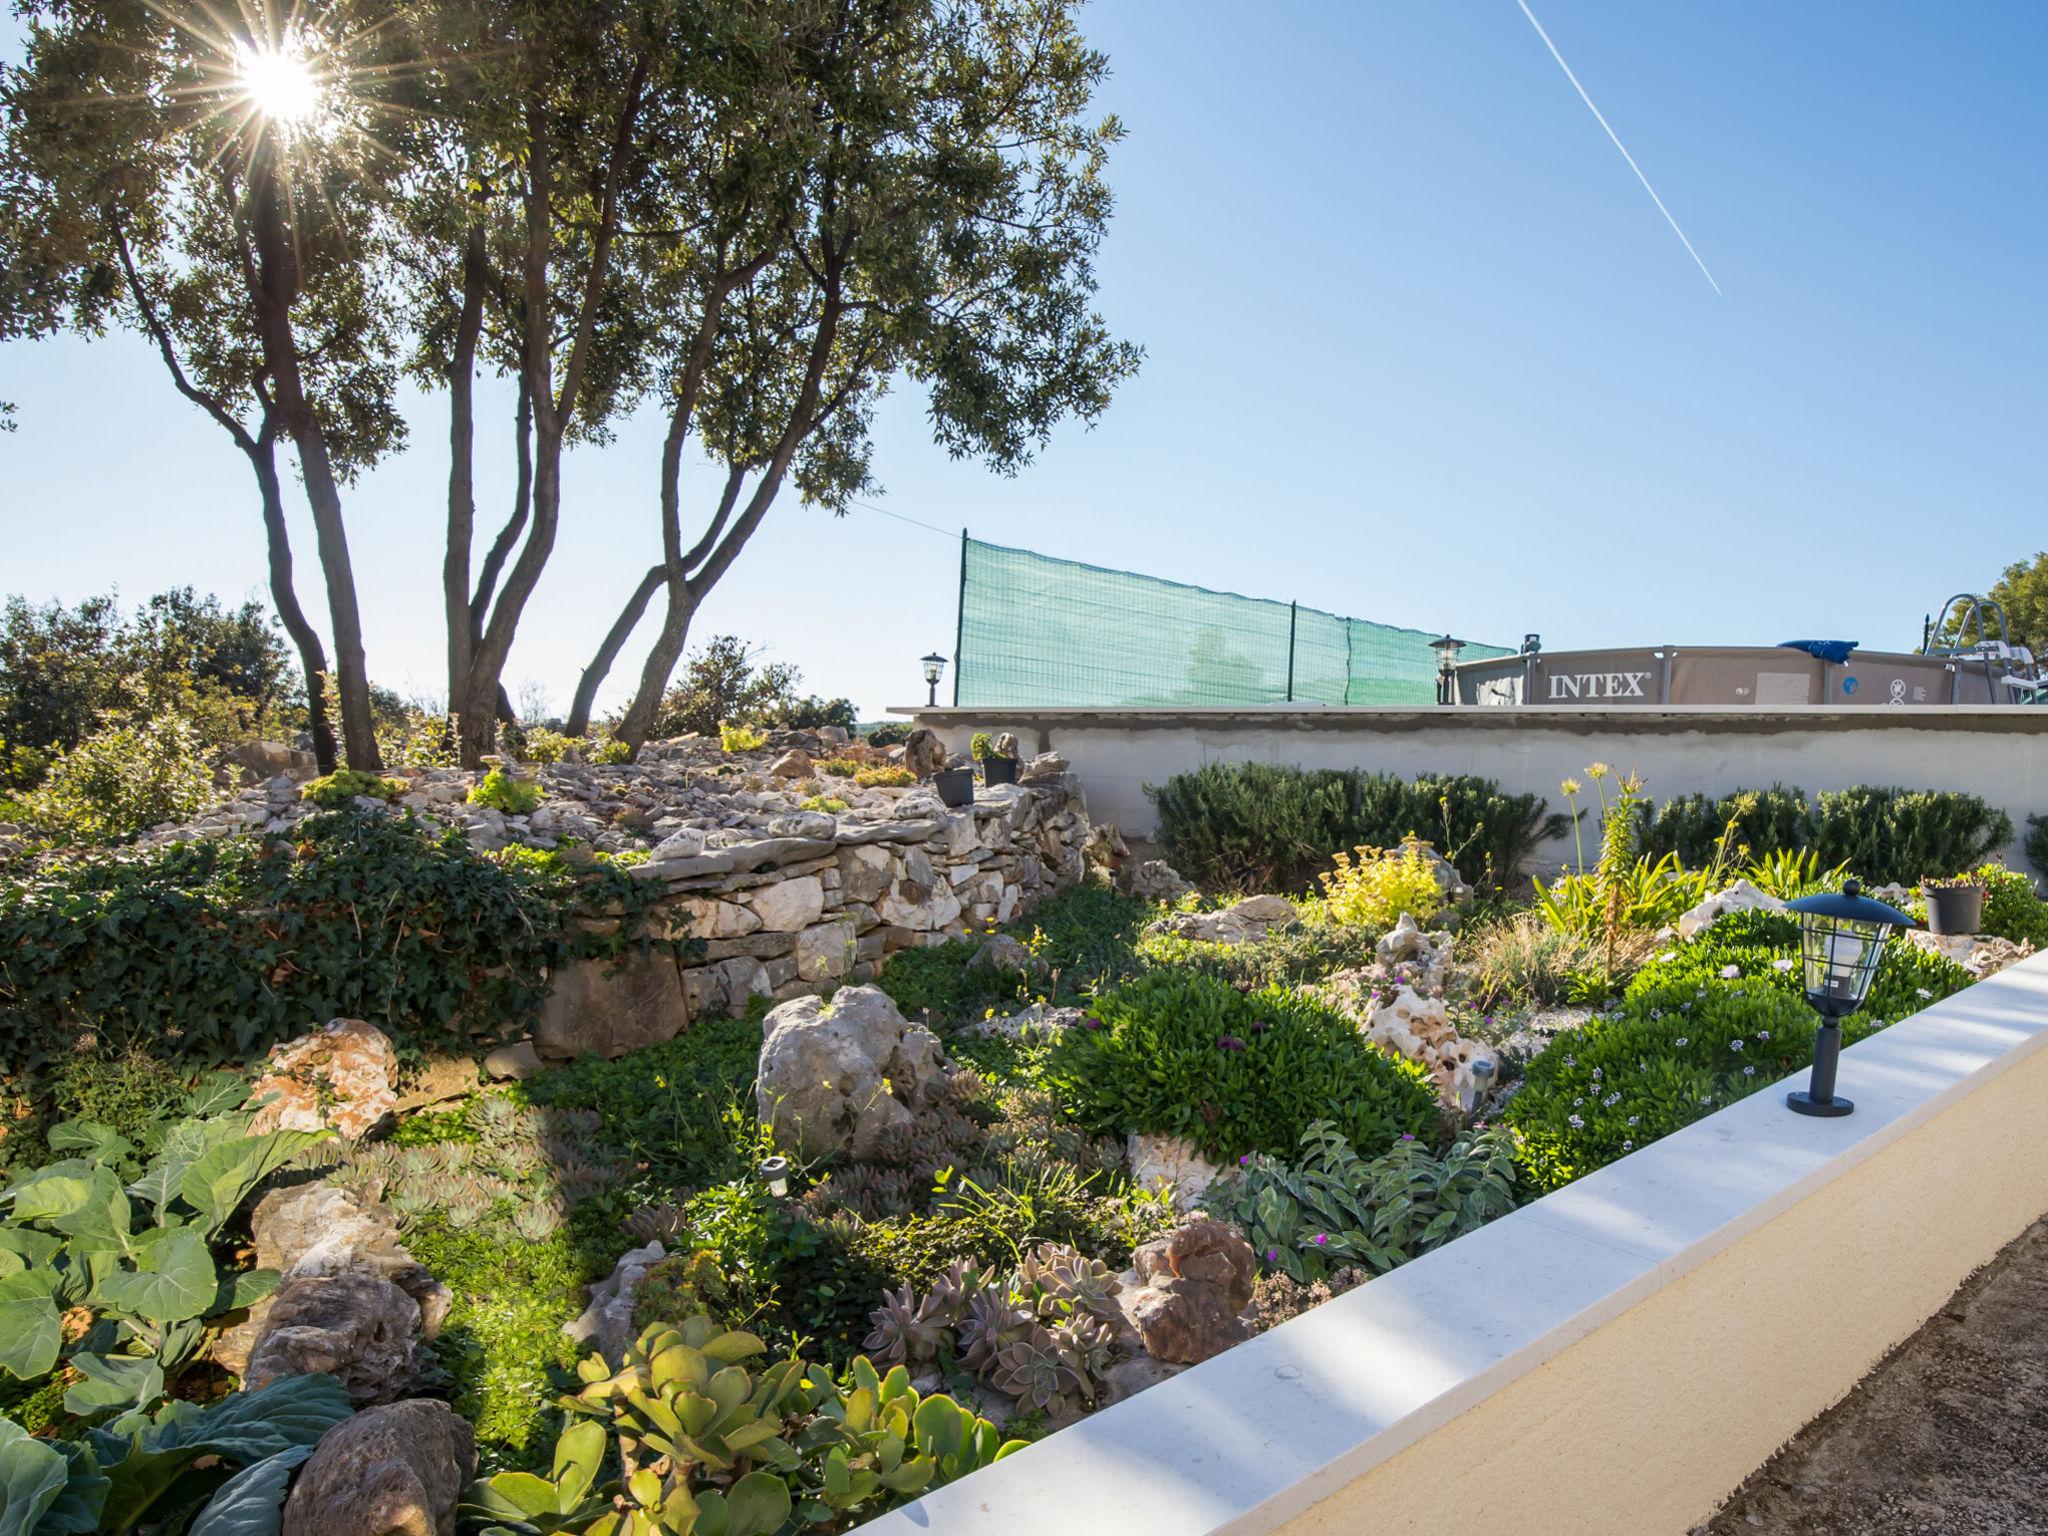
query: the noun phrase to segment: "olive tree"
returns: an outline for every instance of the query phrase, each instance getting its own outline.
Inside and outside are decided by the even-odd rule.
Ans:
[[[1070,0],[789,0],[758,11],[741,112],[720,122],[738,149],[716,136],[682,135],[651,145],[658,175],[697,186],[688,227],[629,242],[656,305],[655,383],[668,420],[656,479],[662,557],[639,581],[581,680],[568,725],[587,728],[597,689],[654,596],[663,595],[663,616],[616,734],[635,747],[647,736],[695,615],[792,479],[801,500],[838,512],[870,484],[870,417],[877,396],[899,379],[925,391],[935,438],[949,450],[1013,473],[1068,414],[1092,420],[1139,361],[1135,348],[1113,339],[1093,307],[1095,255],[1111,209],[1104,164],[1122,129],[1113,117],[1089,118],[1090,99],[1108,66],[1078,35]],[[680,486],[685,450],[691,447],[723,471],[721,491],[686,543]]]

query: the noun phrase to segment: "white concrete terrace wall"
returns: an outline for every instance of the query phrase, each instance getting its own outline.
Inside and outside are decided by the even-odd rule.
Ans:
[[[2048,954],[2013,967],[1845,1051],[1839,1087],[1857,1106],[1848,1118],[1810,1119],[1787,1110],[1779,1083],[1430,1254],[861,1529],[865,1536],[1019,1536],[1134,1528],[1152,1536],[1498,1536],[1502,1532],[1683,1536],[1756,1468],[1940,1308],[1958,1285],[2048,1210],[2048,1145],[2040,1113],[2048,1095]]]
[[[1535,792],[1562,811],[1559,783],[1596,760],[1643,774],[1653,799],[1767,788],[1776,782],[1812,793],[1863,784],[1968,791],[2005,810],[2024,839],[2028,814],[2048,811],[2048,709],[1969,707],[1734,709],[1716,707],[1610,708],[1312,708],[1278,706],[1261,709],[898,709],[963,751],[974,731],[1015,731],[1023,752],[1057,750],[1067,757],[1088,798],[1091,817],[1140,837],[1152,836],[1157,822],[1144,787],[1209,762],[1273,762],[1308,768],[1358,768],[1410,777],[1425,772],[1478,774],[1496,780],[1509,792]],[[1550,844],[1536,859],[1538,873],[1568,858],[1569,841]],[[2025,866],[2017,846],[2005,851],[2008,863]]]

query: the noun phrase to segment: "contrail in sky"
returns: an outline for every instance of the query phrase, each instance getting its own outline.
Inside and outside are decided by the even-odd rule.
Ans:
[[[1518,5],[1580,96],[1643,186],[1718,296],[1722,290],[1672,214],[1576,76],[1525,0],[1517,0]]]

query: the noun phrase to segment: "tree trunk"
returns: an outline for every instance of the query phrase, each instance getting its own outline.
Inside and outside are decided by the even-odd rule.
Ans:
[[[450,465],[447,498],[447,526],[442,575],[448,670],[447,696],[451,703],[461,697],[470,668],[475,628],[471,602],[470,565],[475,520],[473,399],[476,349],[482,326],[485,278],[482,229],[472,224],[464,244],[462,298],[449,374],[450,408]]]
[[[337,480],[322,431],[305,396],[290,313],[298,281],[274,162],[267,153],[258,155],[251,214],[260,288],[255,296],[260,335],[280,421],[293,440],[315,526],[317,552],[327,592],[331,629],[335,645],[343,744],[348,766],[370,772],[383,767],[372,719],[360,614]]]
[[[284,627],[298,651],[305,682],[310,732],[319,773],[330,774],[337,768],[337,750],[327,706],[328,665],[322,642],[296,598],[291,550],[275,456],[275,428],[269,423],[248,453],[261,493],[272,599]]]
[[[664,585],[665,567],[658,564],[650,568],[607,633],[591,663],[581,675],[565,728],[566,734],[577,738],[587,733],[594,707],[595,694],[612,667],[627,640],[640,621],[654,593]]]

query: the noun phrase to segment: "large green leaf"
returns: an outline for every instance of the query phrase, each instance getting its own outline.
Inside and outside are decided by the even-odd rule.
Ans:
[[[83,1419],[97,1414],[150,1406],[163,1395],[164,1373],[156,1358],[144,1356],[103,1356],[83,1352],[73,1355],[70,1362],[84,1378],[66,1390],[63,1400],[66,1411]]]
[[[240,1116],[216,1117],[208,1119],[190,1118],[174,1122],[162,1135],[157,1152],[140,1179],[128,1191],[138,1199],[148,1200],[160,1214],[178,1194],[185,1174],[199,1158],[216,1145],[242,1140],[246,1120]]]
[[[282,1529],[284,1503],[293,1471],[312,1454],[312,1445],[293,1446],[246,1467],[224,1484],[188,1529],[187,1536],[278,1536]]]
[[[726,1536],[766,1536],[780,1528],[791,1512],[792,1502],[787,1484],[781,1477],[764,1471],[754,1471],[739,1479],[730,1489],[727,1503]]]
[[[108,1479],[101,1474],[91,1447],[83,1441],[54,1442],[68,1463],[69,1481],[36,1528],[36,1536],[91,1536],[100,1529],[100,1518],[109,1485]]]
[[[49,1218],[50,1224],[73,1239],[72,1248],[87,1251],[115,1251],[127,1249],[131,1240],[131,1206],[118,1176],[111,1167],[96,1166],[88,1180],[84,1197],[74,1208]]]
[[[183,1477],[204,1456],[246,1467],[297,1447],[312,1447],[326,1431],[353,1413],[344,1388],[330,1376],[310,1375],[283,1379],[255,1392],[236,1392],[201,1409],[183,1401],[166,1404],[132,1442],[96,1429],[88,1434],[110,1482],[101,1529],[114,1533],[132,1531],[153,1515],[160,1500],[169,1501],[192,1487]]]
[[[66,1214],[82,1205],[89,1196],[96,1165],[85,1159],[71,1158],[50,1164],[18,1179],[4,1193],[13,1201],[13,1220],[25,1222],[52,1219]]]
[[[219,1293],[219,1280],[206,1238],[196,1227],[174,1229],[144,1255],[144,1267],[108,1275],[98,1286],[99,1299],[118,1310],[159,1322],[174,1322],[201,1317]]]
[[[208,1316],[245,1309],[274,1293],[281,1279],[280,1271],[265,1268],[240,1272],[231,1276],[223,1283],[214,1303],[208,1312]]]
[[[69,1478],[69,1466],[64,1455],[51,1446],[29,1436],[26,1430],[11,1420],[0,1418],[0,1536],[28,1536],[61,1494]]]
[[[179,1183],[179,1194],[200,1213],[209,1235],[218,1231],[262,1179],[286,1163],[306,1147],[325,1139],[325,1132],[277,1131],[218,1144],[203,1153],[183,1174]]]
[[[34,1269],[0,1277],[0,1368],[20,1379],[31,1380],[47,1374],[55,1367],[62,1343],[58,1309],[55,1298],[55,1276],[48,1270]]]
[[[18,1256],[27,1262],[25,1267],[47,1266],[63,1248],[62,1240],[52,1235],[17,1225],[0,1225],[0,1250]]]
[[[101,1164],[116,1166],[135,1158],[137,1149],[127,1138],[111,1127],[91,1120],[74,1119],[64,1121],[51,1128],[47,1135],[48,1144],[54,1150],[76,1150],[92,1161]]]

